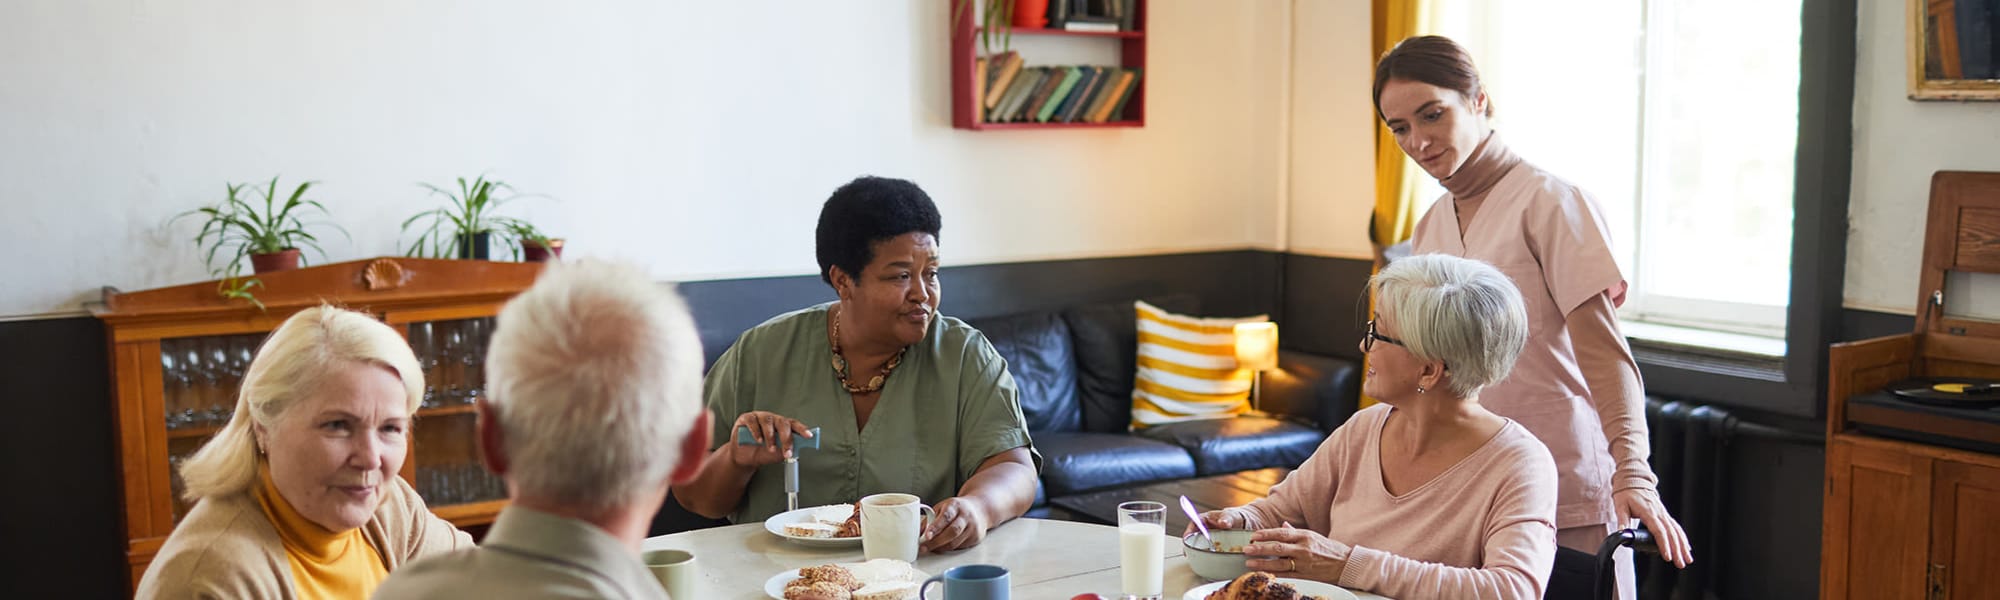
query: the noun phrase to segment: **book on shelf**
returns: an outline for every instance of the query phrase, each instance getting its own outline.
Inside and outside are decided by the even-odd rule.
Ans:
[[[1047,75],[1047,69],[1043,67],[1031,67],[1023,70],[1006,93],[1001,103],[991,114],[989,121],[1002,122],[1013,120],[1012,116],[1018,114],[1020,107]]]
[[[1011,116],[1010,120],[1017,121],[1034,121],[1039,114],[1043,105],[1047,103],[1049,98],[1064,79],[1069,76],[1069,68],[1062,66],[1051,66],[1044,69],[1045,75],[1042,81],[1027,96],[1015,113]]]
[[[1013,118],[1022,122],[1039,122],[1042,115],[1042,106],[1046,106],[1051,96],[1056,96],[1056,88],[1062,88],[1062,83],[1073,75],[1074,69],[1067,66],[1050,66],[1047,77],[1042,79],[1042,86],[1038,86],[1033,94],[1028,94],[1028,102],[1022,102],[1019,113]]]
[[[988,86],[987,76],[987,58],[981,57],[975,60],[973,76],[973,92],[971,96],[971,106],[974,121],[982,120],[987,111],[983,103],[985,92]]]
[[[1103,84],[1108,69],[1103,67],[1088,66],[1082,67],[1085,71],[1085,77],[1072,91],[1058,111],[1058,120],[1065,123],[1075,122],[1082,109]]]
[[[993,72],[993,80],[986,86],[984,94],[984,107],[989,110],[997,106],[1003,94],[1018,74],[1023,65],[1023,60],[1016,51],[1008,51],[992,56],[989,61],[988,70]]]
[[[1121,31],[1119,22],[1114,18],[1090,16],[1077,16],[1073,15],[1066,20],[1063,27],[1066,31],[1089,32],[1117,32]]]
[[[1117,101],[1108,120],[1113,121],[1125,121],[1125,110],[1128,102],[1136,93],[1140,87],[1139,80],[1143,78],[1143,69],[1130,69],[1129,71],[1132,75],[1132,79],[1125,92]]]
[[[1056,113],[1061,100],[1066,99],[1083,74],[1082,70],[1078,68],[1062,67],[1065,74],[1039,108],[1034,120],[1040,122],[1048,122]]]
[[[1063,29],[1070,12],[1070,4],[1071,0],[1049,0],[1048,7],[1048,22],[1047,27],[1051,29]]]
[[[1117,16],[1120,22],[1120,27],[1122,31],[1135,31],[1136,0],[1113,0],[1121,8]]]
[[[1097,94],[1088,107],[1084,111],[1082,120],[1091,123],[1100,123],[1105,122],[1118,97],[1123,94],[1130,84],[1132,77],[1130,70],[1120,69],[1114,69],[1101,93]]]

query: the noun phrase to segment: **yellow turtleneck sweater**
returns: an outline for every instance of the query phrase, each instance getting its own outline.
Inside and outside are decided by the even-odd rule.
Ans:
[[[335,533],[309,520],[295,510],[278,492],[266,467],[260,474],[261,483],[256,494],[258,502],[280,536],[289,563],[297,598],[304,599],[364,598],[369,596],[388,575],[384,559],[369,545],[360,528]]]

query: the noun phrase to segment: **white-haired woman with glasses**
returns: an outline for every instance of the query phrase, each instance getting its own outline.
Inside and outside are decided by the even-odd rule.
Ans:
[[[1488,411],[1478,401],[1481,388],[1506,376],[1527,338],[1527,319],[1518,291],[1507,277],[1485,263],[1443,255],[1419,255],[1394,262],[1371,281],[1378,311],[1360,343],[1370,365],[1365,392],[1382,403],[1363,410],[1333,432],[1316,453],[1261,500],[1201,515],[1210,528],[1257,530],[1246,550],[1248,568],[1331,583],[1406,600],[1438,598],[1540,598],[1554,561],[1557,482],[1554,461],[1545,447],[1521,425]]]
[[[413,559],[473,545],[470,536],[430,513],[413,488],[397,476],[409,449],[409,431],[424,388],[421,370],[409,346],[394,329],[362,313],[322,306],[295,313],[270,335],[250,365],[229,422],[181,468],[188,500],[197,502],[176,527],[144,573],[136,595],[141,598],[361,598],[369,596],[390,572]]]

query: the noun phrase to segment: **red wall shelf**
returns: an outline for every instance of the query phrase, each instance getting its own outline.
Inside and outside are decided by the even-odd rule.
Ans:
[[[1125,128],[1144,127],[1145,105],[1145,92],[1152,77],[1149,72],[1139,78],[1123,111],[1124,120],[1096,123],[1073,122],[1053,123],[1031,122],[985,122],[974,104],[976,62],[978,58],[979,34],[984,28],[975,27],[972,11],[947,10],[947,15],[959,13],[956,21],[951,24],[951,96],[954,128],[973,130],[1074,129]],[[1134,0],[1133,31],[1101,32],[1072,31],[1060,29],[1015,27],[1011,31],[1013,36],[1060,36],[1116,39],[1120,46],[1120,68],[1144,70],[1146,66],[1146,22],[1149,0]],[[962,0],[945,0],[951,7]]]

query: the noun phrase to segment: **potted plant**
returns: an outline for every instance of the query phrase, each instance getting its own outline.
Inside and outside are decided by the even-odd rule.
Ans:
[[[1046,23],[1046,18],[1040,23],[1030,25],[1017,22],[1015,16],[1015,0],[955,0],[952,23],[957,24],[963,17],[963,11],[971,9],[974,2],[980,3],[981,8],[975,26],[978,30],[982,49],[986,55],[994,54],[994,38],[998,37],[1000,41],[1000,50],[1005,51],[1010,48],[1012,28],[1016,26],[1039,27]],[[1032,0],[1041,4],[1040,14],[1047,10],[1047,0]],[[1025,14],[1021,20],[1027,21],[1033,18]]]
[[[501,206],[520,197],[511,186],[497,180],[488,180],[482,175],[469,182],[461,177],[457,179],[457,192],[426,183],[419,185],[448,200],[448,206],[422,211],[403,222],[402,229],[407,232],[421,221],[428,219],[428,225],[423,225],[417,238],[406,252],[409,256],[437,258],[454,257],[462,259],[488,260],[491,256],[492,232],[509,228],[521,220],[496,214]],[[517,254],[519,245],[513,238],[503,238],[501,244]]]
[[[522,220],[510,220],[506,228],[515,237],[520,249],[522,262],[543,262],[553,259],[560,259],[564,241],[563,239],[550,237],[530,223]]]
[[[281,202],[278,191],[278,177],[274,177],[261,189],[245,184],[226,183],[226,198],[219,203],[178,214],[175,219],[199,215],[205,218],[195,244],[206,249],[204,260],[211,273],[221,279],[219,291],[226,297],[246,299],[262,307],[249,290],[262,284],[255,278],[241,278],[242,263],[248,258],[254,274],[294,269],[302,265],[301,247],[309,247],[323,258],[325,253],[317,244],[317,238],[306,231],[302,216],[312,211],[327,216],[328,210],[318,201],[304,198],[314,182],[299,183]],[[260,207],[251,194],[261,195],[262,203]],[[345,230],[334,224],[326,223],[346,235]],[[230,250],[225,259],[224,248]]]

